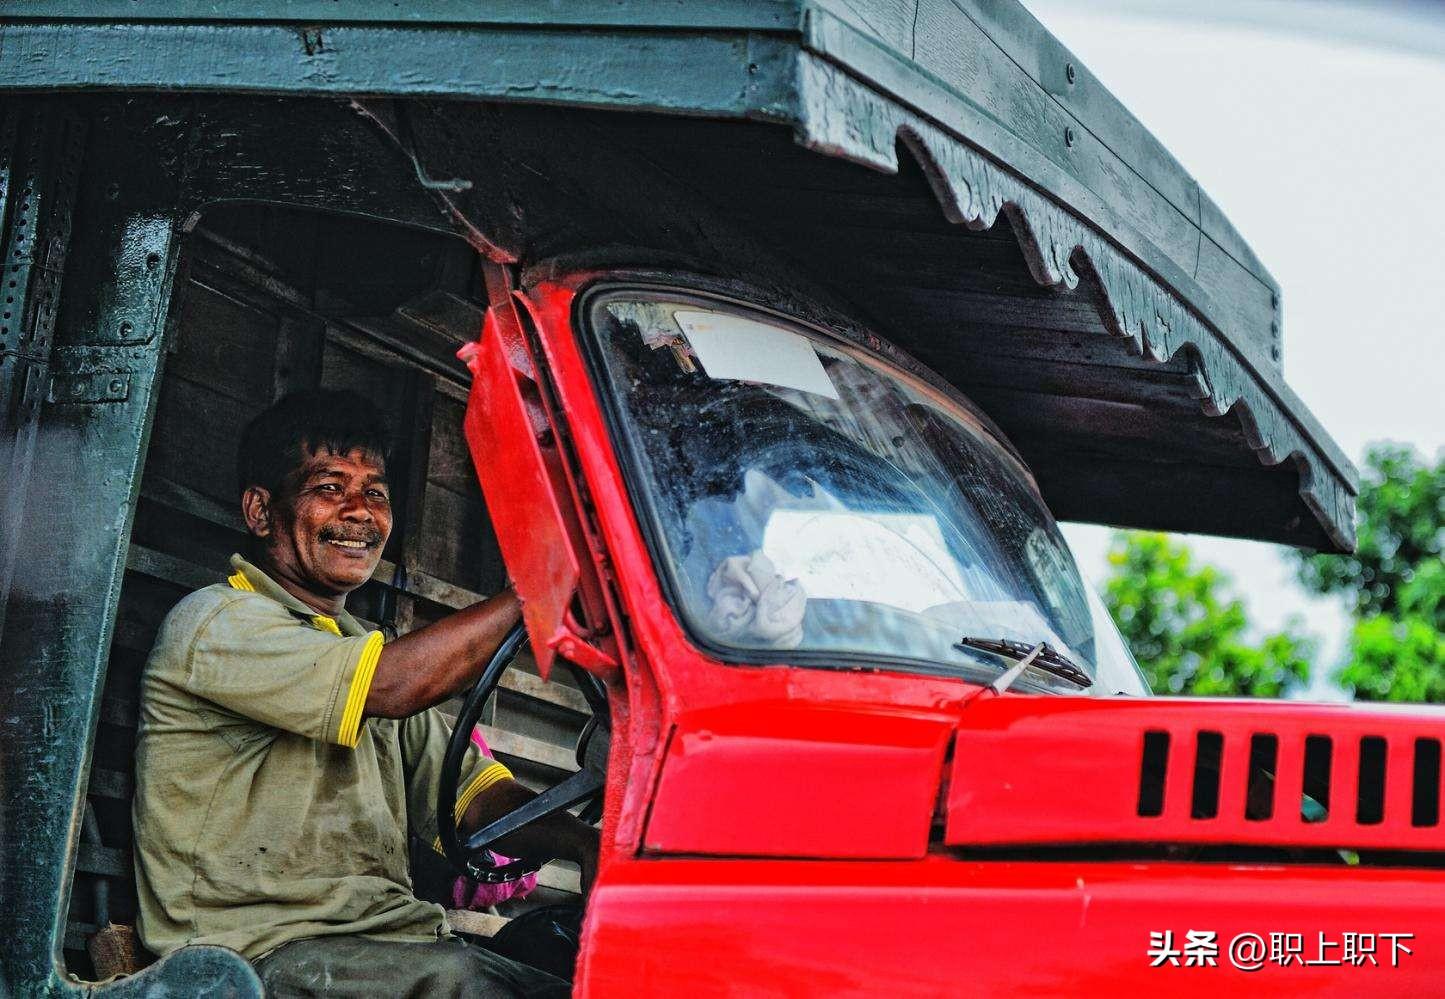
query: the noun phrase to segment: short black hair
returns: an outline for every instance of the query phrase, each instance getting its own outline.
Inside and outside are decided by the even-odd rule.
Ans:
[[[362,395],[350,390],[313,389],[289,393],[252,419],[243,431],[238,453],[238,485],[240,494],[252,486],[260,486],[276,496],[284,485],[288,474],[301,466],[306,456],[323,450],[342,455],[359,450],[386,463],[390,451],[391,433],[379,409]]]

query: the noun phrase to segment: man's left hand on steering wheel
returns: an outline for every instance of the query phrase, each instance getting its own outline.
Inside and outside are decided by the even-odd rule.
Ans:
[[[594,677],[578,669],[579,686],[593,713],[580,736],[577,755],[580,769],[512,810],[483,824],[463,840],[455,824],[442,818],[454,814],[458,782],[472,732],[485,705],[528,636],[521,621],[508,632],[465,699],[448,744],[439,779],[436,813],[443,850],[453,865],[475,880],[493,883],[514,880],[538,869],[550,857],[517,859],[501,865],[494,863],[490,850],[500,849],[505,853],[520,853],[513,845],[502,849],[497,843],[532,824],[558,814],[587,799],[597,796],[603,787],[610,743],[610,719],[604,686]],[[580,858],[584,895],[595,875],[596,857],[584,853]]]

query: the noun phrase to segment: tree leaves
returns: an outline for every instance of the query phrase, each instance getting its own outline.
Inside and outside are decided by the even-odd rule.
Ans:
[[[1276,697],[1307,681],[1313,647],[1309,640],[1291,631],[1267,635],[1260,641],[1251,643],[1245,607],[1227,576],[1210,565],[1197,565],[1186,545],[1157,532],[1116,533],[1109,554],[1111,571],[1104,588],[1104,600],[1157,694]]]
[[[1346,596],[1357,616],[1351,632],[1348,659],[1336,678],[1360,700],[1445,703],[1445,454],[1431,466],[1411,447],[1384,442],[1368,449],[1359,503],[1358,549],[1349,556],[1296,553],[1300,582],[1312,592]],[[1105,585],[1105,601],[1157,693],[1275,697],[1306,682],[1313,643],[1289,629],[1252,643],[1245,608],[1227,577],[1208,565],[1197,565],[1186,545],[1163,534],[1117,533],[1110,551],[1111,574]]]
[[[1359,544],[1354,555],[1299,555],[1299,579],[1314,592],[1345,594],[1359,615],[1351,635],[1349,659],[1337,678],[1361,700],[1445,703],[1445,561],[1445,453],[1431,466],[1412,448],[1390,442],[1372,446],[1367,452],[1359,506]]]

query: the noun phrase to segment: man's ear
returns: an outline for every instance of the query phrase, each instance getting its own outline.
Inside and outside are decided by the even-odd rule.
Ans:
[[[261,486],[250,486],[244,492],[241,499],[242,514],[249,531],[254,537],[266,538],[272,533],[271,493]]]

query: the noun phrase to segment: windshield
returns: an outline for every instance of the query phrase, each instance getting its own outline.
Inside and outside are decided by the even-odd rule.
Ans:
[[[650,518],[651,540],[681,617],[695,639],[730,659],[800,663],[900,662],[977,680],[990,680],[1011,661],[965,642],[970,638],[1046,644],[1088,674],[1088,694],[1149,692],[1110,620],[1081,579],[1070,552],[1017,460],[969,413],[931,387],[872,356],[809,329],[733,306],[688,296],[618,291],[591,298],[590,324],[642,505]],[[1018,686],[1077,694],[1084,684],[1030,666]]]

